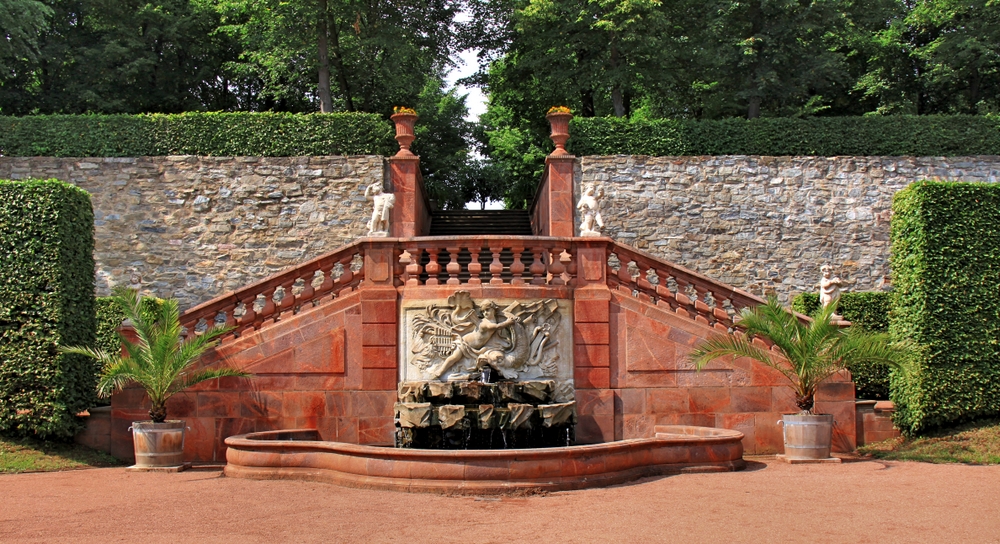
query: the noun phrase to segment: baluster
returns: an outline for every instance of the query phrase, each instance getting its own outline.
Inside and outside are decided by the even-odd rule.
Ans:
[[[324,295],[333,291],[334,283],[333,271],[337,263],[335,261],[331,261],[328,265],[323,266],[320,271],[322,273],[323,277],[321,284],[317,289],[317,298],[320,298]]]
[[[281,314],[294,306],[295,302],[295,297],[292,291],[293,285],[297,279],[297,278],[293,276],[286,279],[285,281],[281,283],[281,287],[283,294],[280,304],[277,306],[276,311],[275,320],[279,319]]]
[[[425,284],[428,285],[438,285],[439,283],[438,274],[440,273],[441,267],[438,261],[438,256],[439,250],[435,248],[428,248],[427,251],[430,259],[428,263],[425,267],[428,277]]]
[[[478,259],[481,249],[478,244],[474,247],[469,247],[470,256],[471,260],[468,266],[468,271],[470,276],[468,282],[471,285],[481,285],[481,280],[480,275],[482,271],[482,265]]]
[[[566,269],[567,283],[570,285],[577,285],[576,278],[577,280],[577,259],[575,254],[571,254],[567,251],[566,253],[568,260],[566,263]]]
[[[313,283],[316,277],[316,270],[311,270],[306,276],[302,278],[303,282],[303,289],[295,298],[296,303],[301,309],[301,306],[312,299],[315,294],[315,290]]]
[[[342,272],[337,281],[341,288],[350,284],[353,280],[355,274],[352,267],[354,256],[349,254],[341,257],[338,262],[341,266]]]
[[[617,274],[620,282],[631,290],[632,288],[633,279],[629,267],[631,260],[627,257],[620,257],[620,265]]]
[[[234,327],[238,324],[235,315],[236,309],[239,303],[238,300],[233,306],[229,307],[228,306],[224,312],[225,318],[224,326],[229,327]]]
[[[405,283],[408,286],[413,286],[420,285],[420,276],[423,267],[420,263],[422,255],[422,250],[416,246],[409,246],[406,250],[410,260],[406,263],[405,272],[406,276]]]
[[[461,268],[459,261],[459,253],[461,249],[460,247],[447,247],[446,250],[449,254],[450,260],[446,266],[446,270],[449,276],[447,280],[447,285],[460,285],[459,275]]]
[[[551,251],[550,259],[549,272],[551,276],[550,283],[552,285],[565,285],[566,282],[562,276],[566,269],[561,260],[561,255],[564,249],[560,247],[556,247]]]
[[[521,259],[524,248],[523,246],[512,246],[511,249],[513,256],[513,261],[510,267],[510,270],[512,275],[511,284],[523,284],[524,282],[522,275],[525,269],[525,266]]]
[[[503,284],[502,276],[503,266],[500,260],[500,257],[503,247],[492,247],[491,245],[490,249],[492,256],[492,261],[489,268],[491,275],[490,284]]]
[[[244,295],[240,300],[244,308],[244,313],[238,322],[241,329],[251,326],[256,318],[256,313],[254,306],[257,296],[256,294],[248,294],[250,293]]]
[[[264,301],[264,305],[259,314],[258,321],[262,321],[270,317],[278,317],[274,315],[276,307],[273,298],[277,287],[270,287],[263,292]]]
[[[534,285],[544,285],[546,280],[544,276],[546,269],[543,259],[543,248],[535,245],[532,249],[533,262],[530,267],[530,272],[532,276],[530,282]]]

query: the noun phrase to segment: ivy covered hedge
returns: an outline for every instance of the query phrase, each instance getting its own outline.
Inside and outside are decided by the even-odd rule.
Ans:
[[[912,339],[919,347],[913,370],[907,379],[893,379],[892,399],[896,405],[895,420],[903,431],[918,432],[970,419],[1000,415],[1000,184],[937,182],[917,182],[894,196],[891,229],[891,265],[896,298],[890,318],[890,331],[895,337]]]
[[[892,306],[892,294],[888,292],[846,292],[841,295],[838,305],[838,313],[853,324],[873,332],[884,332],[889,330],[889,312]],[[857,399],[888,400],[890,393],[890,369],[884,365],[861,363],[849,367],[856,387]],[[819,309],[820,305],[818,293],[803,293],[794,297],[792,304],[794,310],[810,316]]]
[[[848,155],[863,156],[947,156],[1000,154],[1000,116],[931,115],[927,116],[894,116],[783,118],[704,120],[631,120],[615,118],[573,118],[568,149],[576,155],[608,155],[625,154],[663,156],[686,155],[763,155],[776,156],[799,155],[828,156]]]
[[[58,353],[57,345],[91,345],[95,337],[93,234],[93,214],[89,195],[77,187],[55,180],[0,181],[0,433],[61,438],[71,438],[79,426],[75,414],[90,407],[94,401],[96,380],[92,363],[85,357]]]
[[[386,155],[392,154],[396,149],[392,124],[378,115],[357,113],[309,114],[241,112],[237,113],[199,113],[176,114],[102,115],[47,115],[16,117],[0,117],[0,155],[16,156],[95,157],[121,157],[183,155],[222,156]]]

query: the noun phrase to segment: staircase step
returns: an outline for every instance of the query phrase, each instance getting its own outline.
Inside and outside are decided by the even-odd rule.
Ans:
[[[524,210],[456,210],[433,212],[430,232],[430,236],[454,236],[482,234],[528,236],[533,234],[529,213]]]

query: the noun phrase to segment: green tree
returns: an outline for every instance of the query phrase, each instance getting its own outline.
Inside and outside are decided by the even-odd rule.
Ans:
[[[38,37],[53,11],[38,0],[4,0],[0,5],[0,74],[8,72],[13,68],[9,62],[16,60],[23,60],[32,61],[36,60],[38,52]]]

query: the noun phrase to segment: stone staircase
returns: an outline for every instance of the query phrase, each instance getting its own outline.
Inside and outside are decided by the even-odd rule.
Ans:
[[[436,211],[431,214],[430,236],[500,235],[531,236],[533,232],[529,213],[525,210],[460,210],[458,211]]]

